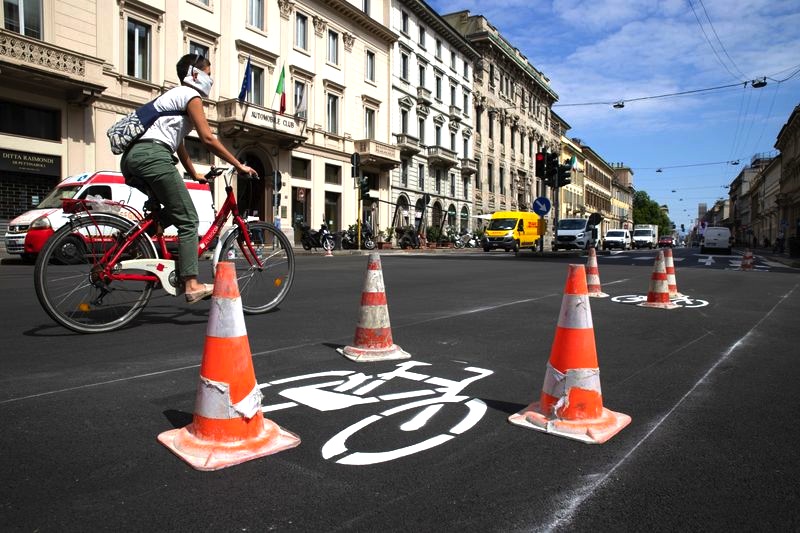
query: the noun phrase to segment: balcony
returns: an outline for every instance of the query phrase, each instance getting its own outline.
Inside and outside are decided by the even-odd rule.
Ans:
[[[458,165],[458,161],[456,152],[450,150],[439,146],[429,146],[427,150],[428,161],[430,165],[448,168]]]
[[[400,151],[397,146],[384,143],[371,139],[354,140],[354,149],[360,156],[360,161],[361,167],[366,169],[389,170],[399,166],[401,162],[399,155]]]
[[[462,175],[469,175],[477,173],[477,164],[475,160],[468,158],[462,158],[460,161],[461,167],[461,171]]]
[[[53,96],[64,96],[68,103],[78,105],[90,105],[106,88],[106,81],[103,72],[104,59],[86,55],[16,33],[0,29],[0,60],[3,64],[2,73],[4,84],[23,92],[38,92],[45,88]],[[153,94],[145,94],[141,99],[157,96],[156,87],[152,86]]]
[[[417,97],[418,103],[424,103],[428,105],[432,104],[432,98],[431,91],[421,86],[417,86]]]
[[[305,128],[305,122],[294,115],[281,114],[274,110],[248,103],[243,103],[236,99],[230,99],[219,102],[217,109],[220,132],[226,137],[240,137],[246,140],[263,140],[277,143],[283,148],[290,149],[298,146],[308,139],[303,135]]]
[[[421,151],[421,147],[419,141],[416,137],[411,136],[407,134],[396,134],[397,146],[401,153],[411,155],[417,154]]]
[[[456,106],[453,105],[449,106],[449,117],[451,121],[456,122],[460,122],[462,118],[462,116],[461,109]]]

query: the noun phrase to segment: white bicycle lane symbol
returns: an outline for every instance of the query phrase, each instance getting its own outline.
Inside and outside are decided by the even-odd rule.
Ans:
[[[670,301],[678,306],[686,308],[697,308],[709,305],[709,302],[704,300],[693,298],[684,295],[677,298],[672,298]],[[618,303],[636,304],[647,301],[647,295],[624,295],[622,296],[611,297],[611,301]]]
[[[408,361],[398,364],[394,371],[374,375],[348,370],[337,370],[315,373],[280,379],[258,385],[262,392],[279,395],[291,401],[264,405],[261,410],[266,413],[303,405],[319,411],[333,411],[360,405],[428,396],[434,397],[409,402],[367,417],[340,431],[324,444],[321,451],[324,459],[336,458],[337,463],[351,465],[367,465],[386,462],[426,450],[445,443],[469,430],[479,422],[487,411],[487,406],[482,400],[459,394],[471,383],[493,374],[491,370],[474,367],[464,367],[465,371],[475,374],[459,381],[437,377],[410,371],[414,367],[431,366],[428,362]],[[401,431],[412,432],[421,429],[444,407],[462,404],[468,409],[466,415],[445,432],[397,449],[381,451],[355,451],[347,449],[347,441],[362,430],[377,422],[393,417],[397,420]],[[368,395],[395,378],[426,384],[431,388],[423,388],[382,395]],[[337,378],[331,381],[287,388],[272,393],[269,389],[300,381],[327,378]],[[408,418],[403,418],[403,413],[419,409]]]

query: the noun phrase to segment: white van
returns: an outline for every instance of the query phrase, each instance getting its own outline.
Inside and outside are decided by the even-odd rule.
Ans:
[[[707,250],[720,250],[727,254],[731,254],[733,241],[729,228],[725,227],[706,227],[700,241],[700,253],[706,253]]]
[[[632,248],[633,244],[632,237],[630,231],[626,229],[609,229],[604,236],[602,247],[604,251],[613,248],[619,248],[623,250],[628,250]]]
[[[71,176],[62,181],[33,209],[13,219],[9,223],[5,238],[6,251],[10,254],[20,255],[24,261],[33,262],[47,240],[70,219],[62,210],[62,201],[66,199],[85,199],[89,197],[99,197],[131,206],[141,213],[147,197],[140,191],[125,184],[124,178],[120,172],[99,171]],[[214,216],[211,193],[208,185],[192,181],[185,181],[198,213],[200,234],[204,233],[213,222]],[[176,227],[172,226],[164,231],[168,235],[177,235]]]

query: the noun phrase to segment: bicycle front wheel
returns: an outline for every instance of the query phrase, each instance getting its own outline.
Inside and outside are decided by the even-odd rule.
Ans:
[[[59,324],[71,330],[81,333],[96,333],[112,331],[123,327],[136,317],[148,302],[153,288],[153,281],[110,280],[103,274],[106,266],[100,262],[110,248],[120,246],[124,241],[121,236],[134,224],[123,218],[111,215],[94,214],[91,218],[83,217],[59,229],[47,242],[39,254],[34,271],[34,285],[39,302],[50,317]],[[153,246],[143,235],[127,247],[120,260],[156,258]],[[142,271],[126,271],[125,274],[146,274]]]
[[[248,230],[256,256],[252,256],[239,228],[232,231],[222,245],[219,261],[234,262],[244,312],[251,314],[263,313],[274,309],[284,300],[292,285],[295,266],[293,250],[286,236],[272,224],[264,222],[253,222],[248,224]]]

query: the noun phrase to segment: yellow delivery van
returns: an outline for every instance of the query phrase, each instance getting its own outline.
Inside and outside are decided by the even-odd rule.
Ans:
[[[546,231],[545,221],[533,212],[506,211],[493,212],[481,244],[486,253],[496,248],[501,248],[506,251],[518,252],[520,248],[529,247],[536,251],[539,237]]]

